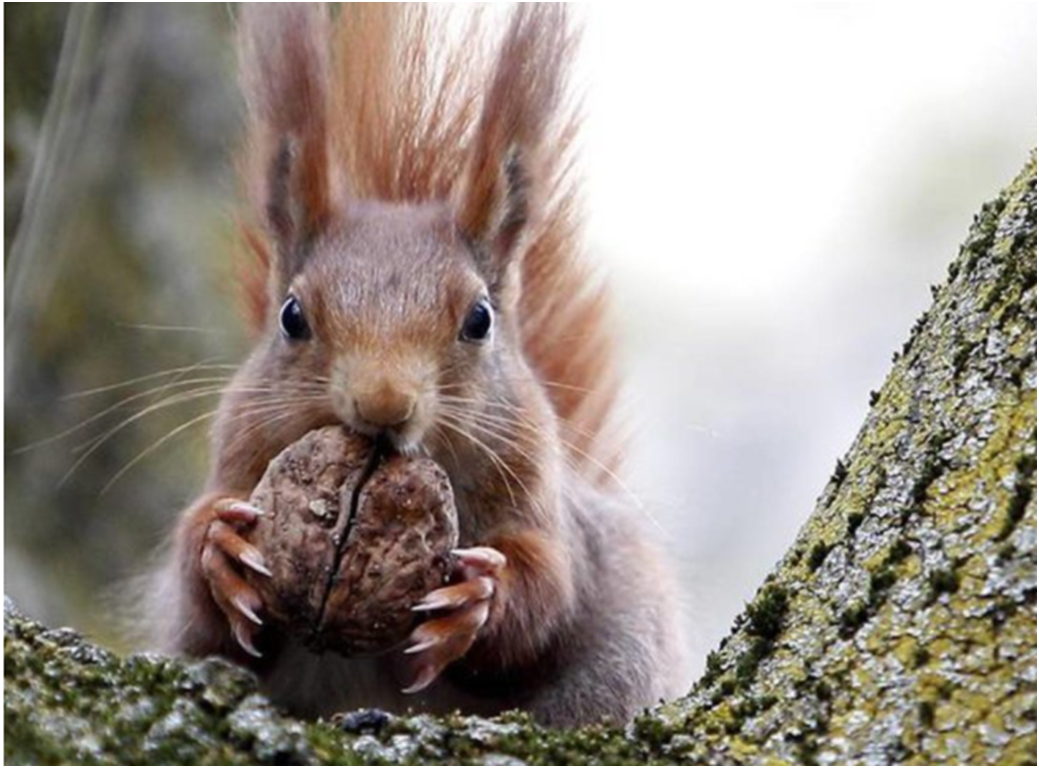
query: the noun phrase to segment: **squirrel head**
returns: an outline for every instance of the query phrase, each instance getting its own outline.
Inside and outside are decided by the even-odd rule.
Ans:
[[[563,12],[553,7],[518,8],[499,42],[497,53],[470,73],[469,57],[450,61],[437,89],[420,98],[409,83],[434,66],[394,41],[403,26],[434,39],[422,7],[352,7],[342,15],[336,33],[324,8],[309,4],[278,4],[246,9],[240,21],[242,69],[248,112],[249,136],[245,170],[254,223],[260,225],[268,277],[266,299],[260,302],[267,334],[267,368],[275,381],[306,380],[307,391],[320,400],[322,386],[334,416],[362,432],[386,434],[403,450],[418,446],[434,424],[448,425],[497,395],[524,369],[517,315],[524,251],[537,235],[541,211],[557,179],[544,172],[570,135],[552,130],[558,117],[571,41]]]
[[[312,400],[321,399],[334,417],[361,433],[386,436],[404,453],[415,449],[433,427],[467,429],[467,414],[486,397],[516,344],[514,313],[516,290],[515,269],[510,261],[495,259],[461,232],[450,204],[406,205],[355,201],[346,216],[306,246],[293,275],[285,283],[267,328],[267,360],[278,373],[272,378],[290,380]]]

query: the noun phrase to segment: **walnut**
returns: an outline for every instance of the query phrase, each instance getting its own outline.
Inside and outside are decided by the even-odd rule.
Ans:
[[[271,463],[249,501],[269,513],[259,520],[248,538],[263,552],[273,576],[247,575],[251,584],[260,592],[270,622],[315,650],[333,650],[347,655],[384,650],[405,639],[416,621],[412,608],[426,593],[444,584],[450,569],[450,551],[457,545],[458,529],[452,489],[444,471],[432,460],[379,454],[371,441],[337,426],[310,432],[283,451]]]

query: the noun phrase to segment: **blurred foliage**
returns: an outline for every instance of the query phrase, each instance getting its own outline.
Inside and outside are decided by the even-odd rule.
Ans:
[[[181,506],[198,490],[204,470],[204,421],[175,434],[108,489],[106,485],[143,452],[216,404],[214,396],[147,410],[200,374],[161,377],[87,396],[76,393],[206,361],[232,362],[243,350],[234,319],[236,298],[228,280],[233,228],[231,158],[240,116],[229,30],[231,21],[226,5],[120,4],[91,5],[7,4],[5,8],[6,247],[5,278],[6,403],[5,486],[6,586],[33,614],[52,621],[71,622],[112,643],[117,637],[99,585],[120,584],[140,570]],[[137,395],[162,383],[169,385],[144,398]],[[136,398],[115,409],[111,407],[128,395]],[[112,430],[141,411],[147,415]]]
[[[31,148],[25,144],[37,135],[56,69],[67,8],[66,3],[32,3],[21,6],[5,6],[4,52],[6,77],[5,82],[5,211],[4,220],[5,252],[9,248],[13,234],[17,227],[31,159]]]

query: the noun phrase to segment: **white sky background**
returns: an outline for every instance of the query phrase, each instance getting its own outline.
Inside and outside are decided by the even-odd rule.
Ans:
[[[637,448],[631,465],[634,488],[662,525],[689,592],[691,624],[699,663],[791,542],[867,412],[869,390],[879,388],[915,317],[930,304],[929,284],[941,281],[977,209],[1015,175],[1036,143],[1036,6],[979,2],[972,4],[691,4],[653,11],[629,4],[587,6],[581,80],[587,91],[584,166],[589,185],[590,244],[611,275],[621,319]]]

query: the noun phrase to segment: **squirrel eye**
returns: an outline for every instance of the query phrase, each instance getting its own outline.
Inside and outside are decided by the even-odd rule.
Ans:
[[[483,341],[489,336],[492,326],[493,314],[489,302],[485,299],[481,299],[470,310],[463,324],[460,335],[462,340],[474,342]]]
[[[288,339],[301,340],[309,337],[310,331],[299,300],[293,296],[289,296],[282,306],[279,316],[279,322],[282,332]]]

